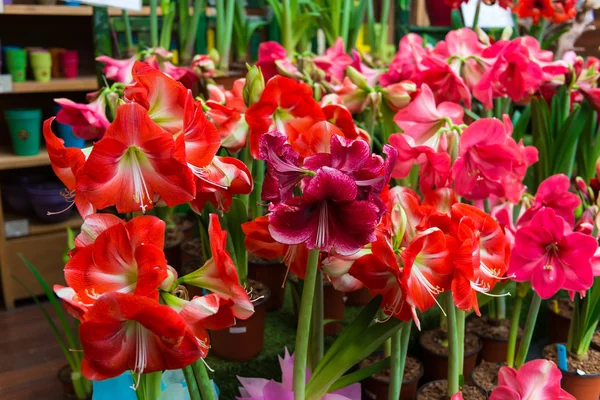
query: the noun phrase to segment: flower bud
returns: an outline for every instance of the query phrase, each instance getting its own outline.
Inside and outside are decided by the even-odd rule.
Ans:
[[[250,67],[246,76],[246,82],[243,89],[243,98],[245,103],[248,107],[258,102],[260,98],[265,87],[265,83],[264,78],[260,69],[256,66]]]
[[[171,292],[175,287],[176,286],[177,274],[176,270],[172,267],[168,265],[167,266],[167,276],[160,286],[160,289],[167,292]]]
[[[476,33],[479,40],[479,41],[485,45],[490,46],[491,44],[490,39],[486,32],[482,30],[478,25],[476,28],[475,26],[475,33]]]
[[[354,68],[354,67],[350,66],[346,68],[346,76],[358,87],[363,90],[367,91],[371,91],[372,89],[369,85],[366,77],[358,71]]]
[[[217,49],[215,48],[214,48],[210,50],[208,54],[211,59],[212,59],[215,65],[219,65],[220,61],[220,55]]]
[[[289,61],[284,59],[285,60],[276,60],[275,63],[278,73],[283,76],[296,80],[302,80],[302,77],[297,70],[293,68],[293,65]]]
[[[510,39],[512,36],[513,32],[513,28],[509,26],[508,26],[504,28],[501,35],[500,40],[510,40]]]
[[[416,85],[412,82],[408,81],[404,81],[390,85],[382,89],[383,98],[386,103],[391,110],[395,112],[405,107],[410,103],[411,99],[411,93],[416,91]]]
[[[216,68],[214,60],[208,55],[195,55],[192,61],[191,67],[198,78],[205,79],[214,76]]]

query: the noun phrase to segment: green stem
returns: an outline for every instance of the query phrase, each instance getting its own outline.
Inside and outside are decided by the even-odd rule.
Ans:
[[[499,297],[492,300],[496,303],[496,307],[497,319],[499,320],[506,319],[506,297]]]
[[[140,381],[139,387],[136,391],[139,400],[156,400],[162,391],[161,384],[162,374],[162,370],[157,372],[138,375],[134,374],[134,379],[139,379]]]
[[[401,339],[403,327],[392,335],[391,340],[390,374],[388,390],[388,399],[398,399],[400,394],[402,379],[399,369],[401,361]]]
[[[312,312],[310,338],[309,367],[311,371],[315,368],[323,357],[324,351],[324,309],[323,276],[320,270],[317,270],[317,273],[315,283],[315,288]]]
[[[251,196],[252,203],[248,205],[252,218],[255,219],[263,215],[263,208],[260,203],[261,199],[262,188],[264,179],[265,171],[265,162],[262,160],[254,160],[252,169],[253,173],[254,187],[253,192],[254,196]]]
[[[87,380],[82,376],[80,371],[76,372],[79,374],[79,378],[73,378],[72,381],[75,393],[78,399],[79,399],[83,400],[88,398],[91,393],[87,388],[86,382]]]
[[[301,301],[298,320],[298,326],[296,336],[295,356],[293,374],[293,390],[295,400],[305,400],[305,392],[306,370],[311,319],[319,257],[319,250],[309,250],[306,272]]]
[[[185,43],[181,57],[181,64],[184,65],[189,64],[192,58],[192,54],[194,51],[194,46],[196,39],[197,30],[201,14],[204,10],[204,0],[194,0],[193,12],[192,19],[188,22],[188,26]]]
[[[471,28],[475,29],[478,25],[481,7],[482,0],[478,0],[476,7],[475,14],[473,22],[473,27]]]
[[[446,303],[446,308],[448,323],[448,391],[447,393],[450,398],[460,390],[459,383],[459,377],[460,373],[459,368],[459,350],[457,330],[456,311],[451,293],[445,293]]]
[[[347,46],[349,37],[349,33],[350,19],[353,0],[344,0],[344,3],[342,13],[342,18],[340,32],[340,37],[342,37],[345,47]]]
[[[185,45],[186,39],[186,34],[188,29],[189,17],[189,0],[178,0],[179,18],[179,27],[178,31],[180,46],[180,50],[183,51]]]
[[[171,40],[172,36],[172,29],[175,17],[175,5],[172,3],[168,9],[166,16],[164,10],[163,13],[162,28],[160,38],[159,45],[166,50],[170,49]]]
[[[538,294],[534,292],[523,334],[519,348],[516,358],[515,364],[515,368],[518,369],[522,366],[525,361],[529,349],[541,303],[542,300]]]
[[[229,66],[229,62],[231,50],[231,43],[233,31],[233,21],[235,5],[235,0],[226,0],[226,5],[224,10],[225,15],[221,22],[225,23],[220,31],[220,36],[217,38],[220,61],[220,69],[223,71],[227,71]],[[220,0],[216,3],[223,3],[223,0]]]
[[[122,12],[122,17],[124,25],[126,42],[128,50],[133,48],[133,41],[130,20],[127,10],[123,9]]]
[[[288,56],[290,56],[294,52],[294,48],[292,38],[292,24],[291,7],[290,0],[282,0],[282,17],[281,36],[282,44],[285,49]]]
[[[380,23],[381,28],[380,33],[378,47],[378,55],[382,60],[385,56],[385,51],[387,43],[388,35],[387,37],[388,31],[388,24],[389,10],[391,1],[384,1],[383,6]]]
[[[405,368],[408,349],[409,344],[412,325],[412,321],[408,321],[403,324],[402,331],[401,354],[401,362],[398,373],[402,377],[400,390],[402,387],[403,377]],[[399,396],[401,393],[399,391]]]
[[[463,376],[464,364],[465,328],[465,323],[466,315],[464,311],[456,308],[456,319],[457,323],[456,327],[457,331],[458,351],[459,374]]]
[[[206,367],[202,359],[198,360],[192,364],[192,368],[198,387],[199,387],[202,400],[214,400],[214,394],[212,384],[210,381]]]
[[[187,385],[190,396],[190,400],[201,400],[199,390],[193,370],[191,366],[187,366],[182,369]]]
[[[384,350],[384,357],[391,357],[392,353],[392,348],[391,339],[387,339],[384,343],[383,352]]]
[[[519,322],[523,303],[523,298],[517,295],[515,299],[513,307],[513,311],[511,319],[509,335],[507,349],[507,358],[506,362],[509,367],[514,367],[514,362],[516,345],[518,337]]]
[[[158,35],[158,29],[157,6],[157,0],[150,0],[150,20],[151,40],[151,44],[153,48],[157,47],[159,38]]]

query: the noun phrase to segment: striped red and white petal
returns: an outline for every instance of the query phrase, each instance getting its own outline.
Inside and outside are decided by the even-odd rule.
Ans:
[[[117,376],[128,370],[140,374],[182,368],[198,360],[203,354],[196,337],[187,326],[182,317],[174,310],[147,297],[127,295],[119,293],[112,293],[101,297],[88,312],[80,326],[80,337],[84,352],[82,372],[87,379],[102,380]]]
[[[115,204],[119,212],[127,212],[144,211],[151,208],[159,196],[170,207],[188,202],[194,197],[195,189],[194,178],[185,161],[185,150],[183,136],[174,141],[171,134],[163,130],[152,121],[144,108],[134,102],[120,106],[117,110],[115,121],[111,124],[103,138],[95,144],[88,159],[80,171],[77,181],[77,191],[82,193],[95,207],[101,209]]]
[[[207,118],[200,103],[194,100],[191,91],[188,91],[185,105],[184,124],[182,133],[184,137],[186,160],[192,171],[206,166],[212,161],[220,146],[221,141],[216,128]]]

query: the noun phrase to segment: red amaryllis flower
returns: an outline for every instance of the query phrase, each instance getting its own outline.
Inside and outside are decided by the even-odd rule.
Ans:
[[[232,153],[237,153],[246,145],[249,128],[244,115],[238,112],[235,108],[225,106],[210,100],[205,103],[209,108],[206,113],[208,117],[213,123],[217,129],[221,142],[221,146],[227,149]]]
[[[318,249],[329,252],[334,251],[343,255],[348,255],[357,251],[366,244],[375,240],[374,230],[377,223],[379,208],[369,201],[357,201],[358,185],[351,177],[340,171],[326,166],[318,169],[306,186],[302,196],[292,198],[286,202],[275,205],[269,215],[270,229],[271,234],[278,242],[292,245],[304,243],[310,249]]]
[[[523,181],[527,167],[537,161],[537,151],[534,147],[517,144],[512,137],[512,125],[506,116],[504,124],[496,119],[488,118],[477,120],[466,129],[461,136],[459,146],[459,156],[455,161],[452,168],[452,175],[457,194],[464,196],[469,199],[487,199],[491,194],[500,197],[506,197],[514,203],[518,202],[524,189]]]
[[[556,215],[562,218],[573,228],[575,221],[574,211],[580,205],[581,201],[577,195],[569,192],[570,182],[569,178],[563,174],[556,174],[545,179],[539,186],[535,196],[533,204],[529,207],[517,222],[517,227],[525,226],[529,224],[538,211],[544,208],[549,208],[553,209]]]
[[[95,207],[101,209],[115,204],[119,212],[144,211],[152,207],[159,197],[170,207],[190,201],[194,197],[195,189],[193,175],[186,163],[183,136],[174,141],[172,134],[163,130],[150,119],[146,110],[136,103],[121,105],[117,110],[116,117],[103,138],[95,144],[89,157],[78,173],[76,191],[80,193]]]
[[[220,210],[225,212],[229,211],[234,194],[249,194],[253,188],[253,182],[251,174],[247,166],[241,161],[232,157],[221,157],[217,156],[212,159],[211,163],[204,167],[197,175],[196,188],[197,188],[196,197],[191,201],[190,205],[196,212],[201,213],[201,211],[207,201],[211,203]]]
[[[250,128],[250,150],[253,156],[257,157],[260,136],[274,130],[278,130],[287,136],[295,135],[299,137],[299,133],[308,130],[315,122],[326,120],[319,104],[313,99],[311,86],[302,83],[298,83],[289,78],[278,76],[268,81],[258,103],[248,108],[246,116],[246,120]]]
[[[137,56],[134,56],[128,59],[120,60],[114,59],[107,56],[101,56],[96,58],[96,61],[106,64],[102,71],[106,78],[110,80],[122,83],[127,84],[131,83],[133,79],[132,70],[133,66],[137,60]]]
[[[83,139],[90,140],[101,139],[107,128],[110,124],[106,116],[106,96],[100,95],[93,101],[87,104],[79,104],[65,98],[60,98],[53,100],[62,107],[57,116],[58,122],[71,126],[75,135]]]
[[[555,294],[561,289],[573,291],[587,290],[593,284],[593,272],[590,260],[598,248],[598,242],[591,236],[574,232],[564,219],[557,215],[552,208],[544,208],[537,212],[529,224],[518,229],[515,238],[515,244],[510,262],[508,273],[514,275],[513,279],[518,282],[531,281],[532,287],[543,299],[549,298]]]
[[[65,280],[73,292],[59,290],[57,294],[73,308],[83,311],[92,306],[100,297],[110,292],[131,293],[148,297],[157,297],[158,288],[167,277],[166,259],[163,252],[165,223],[158,218],[151,216],[143,216],[137,217],[126,223],[114,215],[108,214],[92,214],[86,218],[82,226],[82,230],[75,240],[76,247],[70,252],[70,258],[65,267]]]
[[[555,24],[558,24],[574,18],[576,14],[576,2],[571,0],[562,1],[544,0],[518,0],[513,8],[513,12],[519,15],[520,18],[531,18],[534,24],[538,24],[542,18],[550,20]]]
[[[80,327],[80,337],[84,352],[82,372],[87,379],[101,380],[118,376],[129,369],[138,374],[155,372],[170,369],[179,369],[191,364],[206,354],[207,350],[201,347],[196,336],[189,329],[181,316],[169,307],[147,297],[117,293],[110,293],[101,297],[87,313]]]
[[[61,180],[69,192],[65,194],[65,203],[75,204],[80,214],[83,218],[95,212],[95,208],[88,202],[82,194],[76,192],[76,187],[77,175],[84,164],[85,160],[85,155],[79,148],[66,148],[63,140],[59,138],[52,132],[51,127],[54,118],[50,118],[44,122],[43,129],[43,133],[52,168],[57,177]]]
[[[455,262],[456,268],[454,278],[452,282],[452,290],[455,303],[459,308],[467,311],[474,309],[476,313],[480,315],[477,299],[477,292],[487,294],[504,275],[507,268],[510,254],[510,248],[505,236],[497,222],[488,214],[470,205],[457,203],[453,205],[451,210],[454,234],[461,246],[456,253]]]
[[[187,97],[187,92],[184,86],[180,83],[167,76],[159,70],[155,69],[148,65],[140,62],[136,62],[133,68],[133,74],[134,84],[126,87],[124,91],[124,100],[134,102],[144,107],[147,111],[151,119],[162,128],[172,133],[176,133],[181,131],[184,118],[184,110]]]
[[[212,256],[201,268],[179,279],[179,281],[190,285],[207,289],[225,299],[231,299],[233,303],[232,309],[234,317],[245,320],[250,317],[254,312],[254,307],[248,296],[245,289],[239,284],[239,279],[236,268],[231,258],[226,249],[227,236],[227,232],[221,229],[217,214],[210,214],[210,219],[208,231]]]
[[[325,51],[324,55],[320,56],[314,57],[313,61],[317,67],[325,72],[327,81],[334,83],[341,83],[345,75],[346,68],[352,64],[353,60],[351,56],[345,53],[343,40],[341,37],[336,39],[333,45]]]

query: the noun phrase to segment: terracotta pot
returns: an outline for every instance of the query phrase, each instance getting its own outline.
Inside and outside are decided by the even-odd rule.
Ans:
[[[552,310],[550,302],[548,302],[548,313],[547,322],[548,330],[547,328],[549,343],[563,343],[568,341],[569,326],[572,319],[556,313]]]
[[[431,26],[451,26],[451,16],[452,8],[446,4],[445,0],[426,0],[426,8],[430,23]]]
[[[248,278],[261,282],[269,288],[271,295],[265,306],[267,312],[279,310],[283,306],[285,295],[285,286],[287,267],[283,263],[272,260],[264,260],[264,263],[249,261],[248,264]]]
[[[495,362],[499,363],[506,362],[507,351],[508,343],[508,339],[504,338],[489,337],[481,335],[477,335],[481,342],[482,348],[479,354],[479,361]],[[517,350],[519,348],[520,340],[521,339],[517,339],[516,348]]]
[[[443,380],[438,380],[430,382],[427,383],[420,387],[418,391],[417,390],[416,400],[418,400],[422,399],[421,394],[425,388],[439,381],[444,381],[447,379],[441,379]],[[482,395],[485,400],[487,397],[486,393],[482,389],[475,387],[477,391],[479,391]],[[439,396],[439,400],[443,400],[448,399],[448,398],[445,393],[440,397]],[[469,397],[465,395],[464,399],[469,399]],[[430,400],[430,398],[427,399]]]
[[[561,370],[562,374],[562,379],[561,384],[562,388],[574,396],[578,400],[598,400],[600,396],[600,374],[579,375],[573,372]]]
[[[266,309],[266,304],[270,296],[269,288],[263,285],[263,297],[258,300],[254,301],[255,312],[251,317],[246,320],[237,320],[236,325],[226,329],[210,332],[211,346],[211,353],[225,360],[232,361],[247,361],[252,359],[259,355],[263,349]],[[251,280],[248,283],[250,287],[255,287]]]
[[[420,337],[419,341],[423,350],[421,360],[425,367],[424,381],[427,382],[446,379],[448,375],[448,356],[435,353],[423,346]],[[471,383],[470,379],[472,370],[474,369],[477,363],[477,358],[482,346],[480,342],[476,350],[464,354],[463,373],[466,383]]]
[[[361,307],[367,305],[371,301],[373,297],[370,293],[368,289],[365,287],[358,290],[351,292],[346,292],[346,305],[351,306],[357,306]]]
[[[389,379],[383,379],[383,377],[371,376],[361,382],[363,393],[365,399],[382,400],[388,400]],[[408,381],[403,381],[399,400],[415,400],[419,381],[424,373],[423,365],[420,363],[420,372],[418,376]]]

